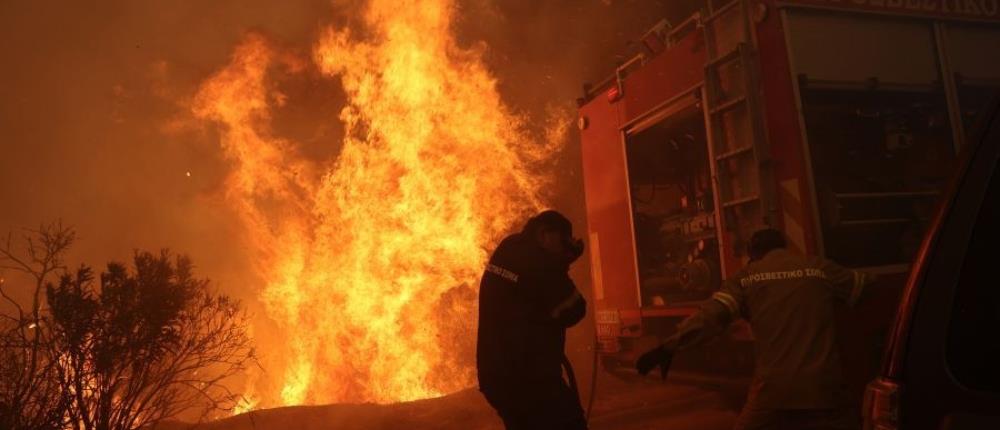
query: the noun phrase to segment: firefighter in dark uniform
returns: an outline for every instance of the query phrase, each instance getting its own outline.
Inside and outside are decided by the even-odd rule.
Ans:
[[[583,318],[587,305],[568,274],[569,265],[583,253],[583,242],[573,238],[571,222],[556,211],[546,211],[532,218],[521,232],[505,238],[496,249],[485,270],[480,287],[477,365],[480,390],[502,419],[507,429],[581,430],[587,427],[571,370],[564,355],[565,331]],[[569,383],[563,378],[564,362],[569,379]]]
[[[644,373],[662,363],[667,363],[674,350],[698,345],[720,334],[733,321],[742,318],[750,323],[755,340],[755,371],[747,401],[734,428],[740,430],[779,429],[798,430],[817,429],[856,429],[859,425],[855,411],[843,402],[844,384],[835,330],[834,300],[854,305],[872,277],[861,272],[847,269],[822,258],[801,256],[787,250],[784,236],[778,230],[766,229],[754,233],[748,246],[750,262],[706,302],[699,312],[683,321],[675,334],[662,345],[642,356],[636,366]]]

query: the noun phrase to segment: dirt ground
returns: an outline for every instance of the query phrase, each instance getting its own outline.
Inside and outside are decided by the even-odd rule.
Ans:
[[[657,378],[620,377],[601,373],[599,379],[590,424],[592,430],[686,429],[723,430],[730,428],[742,401],[744,382],[672,374],[665,383]],[[390,405],[354,404],[288,407],[257,411],[195,426],[174,423],[161,426],[161,430],[274,430],[283,429],[322,430],[332,429],[343,430],[398,430],[451,429],[474,430],[503,430],[501,422],[476,389],[468,389],[444,397]]]

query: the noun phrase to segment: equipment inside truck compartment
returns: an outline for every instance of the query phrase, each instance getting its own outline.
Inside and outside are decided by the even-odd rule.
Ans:
[[[650,127],[626,136],[626,152],[641,293],[644,306],[658,306],[704,298],[720,284],[720,276],[712,191],[710,180],[704,121],[700,107],[692,105]]]
[[[884,266],[909,263],[913,258],[955,160],[955,142],[933,26],[920,20],[875,18],[807,12],[796,12],[789,15],[792,56],[796,68],[808,144],[811,155],[818,212],[826,256],[848,266]]]
[[[812,89],[807,86],[803,93],[803,104],[811,148],[818,202],[825,240],[827,256],[845,264],[857,266],[888,265],[910,262],[918,248],[926,226],[932,217],[939,194],[944,187],[955,157],[944,94],[935,91],[841,90]]]

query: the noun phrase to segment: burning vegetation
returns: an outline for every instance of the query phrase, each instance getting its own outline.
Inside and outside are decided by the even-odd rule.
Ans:
[[[474,385],[475,285],[490,247],[528,213],[543,206],[543,177],[534,173],[558,148],[565,128],[555,121],[542,138],[532,137],[522,119],[502,102],[494,77],[484,64],[482,49],[461,47],[452,32],[457,6],[449,0],[402,5],[395,1],[373,0],[364,6],[360,27],[352,29],[331,27],[322,32],[308,61],[287,56],[260,35],[250,34],[233,53],[231,62],[202,85],[192,107],[198,117],[221,124],[220,144],[234,168],[225,185],[228,200],[235,208],[255,253],[258,273],[266,282],[260,297],[278,336],[268,340],[262,358],[266,372],[252,375],[242,411],[259,406],[367,401],[385,403],[438,396]],[[348,100],[338,119],[347,129],[336,159],[319,162],[297,153],[295,143],[275,136],[269,123],[273,110],[284,101],[272,86],[273,73],[299,73],[316,67],[324,78],[339,80]]]

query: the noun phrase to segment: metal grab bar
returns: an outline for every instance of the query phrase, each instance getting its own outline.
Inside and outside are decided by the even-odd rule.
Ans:
[[[912,222],[918,220],[915,218],[911,219],[905,218],[885,218],[881,219],[850,220],[839,221],[838,225],[845,226],[859,226],[870,225],[893,224],[899,224]]]
[[[838,199],[866,199],[889,198],[908,198],[931,197],[935,197],[941,194],[939,191],[913,191],[911,192],[885,192],[863,193],[835,193],[834,196]]]

